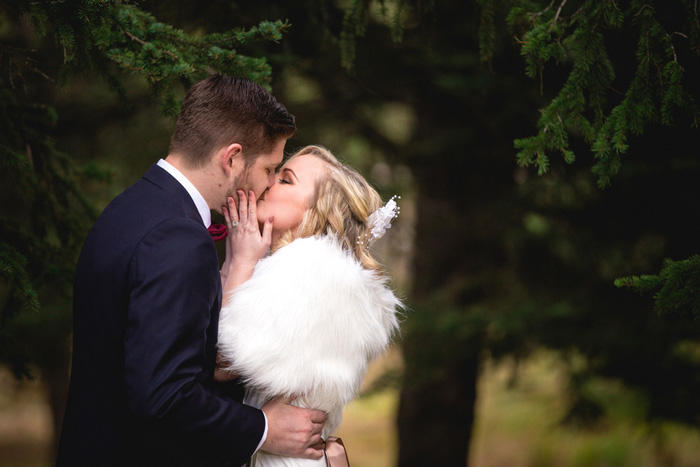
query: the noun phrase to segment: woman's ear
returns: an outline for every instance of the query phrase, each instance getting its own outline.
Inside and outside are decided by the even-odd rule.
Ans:
[[[234,176],[238,176],[244,165],[242,150],[242,146],[238,143],[233,143],[221,150],[220,159],[222,168],[227,177]]]

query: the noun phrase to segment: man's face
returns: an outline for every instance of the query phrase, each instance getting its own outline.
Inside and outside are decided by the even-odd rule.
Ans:
[[[249,190],[253,190],[257,199],[271,186],[275,183],[275,170],[282,162],[286,140],[282,137],[273,147],[272,151],[268,153],[262,153],[247,170],[244,169],[243,173],[236,177],[233,182],[232,190],[231,194],[237,201],[238,197],[235,191],[240,189],[244,191],[247,197]]]

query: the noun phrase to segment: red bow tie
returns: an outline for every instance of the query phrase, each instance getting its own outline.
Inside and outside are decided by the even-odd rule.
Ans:
[[[221,224],[213,223],[207,228],[210,234],[215,242],[225,239],[227,237],[228,233],[225,225]]]

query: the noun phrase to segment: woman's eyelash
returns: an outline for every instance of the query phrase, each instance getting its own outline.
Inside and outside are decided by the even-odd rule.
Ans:
[[[280,178],[279,181],[280,183],[285,184],[289,184],[290,182],[282,178]]]

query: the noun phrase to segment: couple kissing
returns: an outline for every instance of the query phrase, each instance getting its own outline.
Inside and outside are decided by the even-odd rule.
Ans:
[[[214,75],[191,86],[181,107],[167,157],[151,167],[142,178],[114,199],[97,219],[83,246],[74,278],[74,338],[70,388],[56,465],[75,466],[187,465],[192,466],[285,466],[328,465],[336,459],[325,446],[340,422],[343,407],[356,396],[369,363],[383,352],[397,329],[400,304],[371,252],[371,244],[383,234],[399,211],[393,198],[384,206],[379,195],[363,177],[320,146],[305,146],[281,166],[286,142],[296,131],[294,117],[266,90],[248,79]],[[226,256],[220,269],[217,251],[209,231],[212,209],[222,213],[227,223]]]

